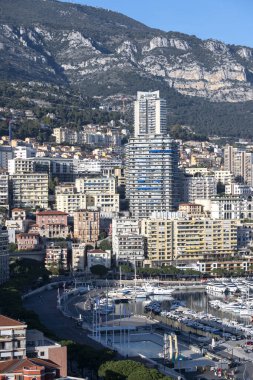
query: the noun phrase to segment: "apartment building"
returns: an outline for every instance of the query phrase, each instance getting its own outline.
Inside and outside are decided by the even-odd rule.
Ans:
[[[217,194],[217,184],[216,179],[212,176],[201,176],[195,175],[197,176],[185,176],[184,179],[184,201],[187,202],[193,202],[197,199],[209,199]]]
[[[44,173],[39,173],[21,173],[12,175],[11,178],[13,197],[13,207],[31,207],[33,210],[37,207],[48,208],[48,174]]]
[[[109,250],[103,251],[105,250],[98,249],[95,249],[87,251],[87,268],[90,270],[91,267],[95,265],[102,265],[109,269],[111,266],[111,251]]]
[[[203,216],[204,214],[204,209],[203,205],[193,203],[187,202],[189,203],[181,203],[180,202],[178,211],[189,216],[193,216],[194,217],[199,216]]]
[[[248,196],[252,196],[253,194],[253,187],[245,184],[232,182],[229,184],[225,185],[225,193],[229,195],[235,195]]]
[[[67,213],[59,211],[49,210],[51,211],[44,211],[36,212],[36,226],[37,230],[41,236],[49,238],[65,238],[68,236],[69,232],[68,223],[67,219],[68,215]]]
[[[237,248],[237,221],[233,220],[213,220],[209,218],[195,218],[197,219],[181,220],[173,220],[173,242],[174,260],[197,260],[201,258],[205,259],[211,256],[223,257],[235,255]]]
[[[25,158],[15,158],[8,161],[8,171],[9,175],[11,175],[21,173],[31,173],[35,172],[35,162],[32,160],[28,160]]]
[[[135,137],[142,135],[151,134],[167,134],[167,119],[166,100],[161,98],[159,91],[149,92],[145,92],[137,91],[137,98],[134,104],[134,119],[135,133]]]
[[[100,210],[101,213],[109,215],[112,217],[114,213],[118,213],[120,209],[119,194],[106,194],[108,193],[95,194],[87,193],[86,196],[86,202],[87,209]]]
[[[213,172],[214,177],[216,180],[218,184],[219,182],[225,185],[228,185],[232,183],[234,179],[234,175],[228,170],[216,170],[214,171]]]
[[[36,150],[30,146],[18,146],[14,148],[14,158],[28,158],[35,157],[36,155]]]
[[[159,213],[154,217],[147,219],[143,219],[141,222],[141,231],[142,235],[146,236],[147,240],[147,258],[145,261],[145,265],[148,265],[152,267],[157,267],[169,265],[173,260],[174,253],[173,246],[173,222],[171,219],[163,218],[163,216]]]
[[[9,280],[9,260],[8,241],[8,233],[5,227],[4,227],[0,225],[0,284],[1,284]]]
[[[212,257],[222,258],[234,255],[237,249],[237,228],[238,222],[235,220],[214,220],[204,217],[174,217],[169,213],[154,213],[151,217],[142,221],[142,234],[146,236],[147,240],[147,248],[148,260],[146,263],[152,266],[160,266],[167,265],[173,261],[195,261]]]
[[[26,332],[27,324],[23,323],[10,318],[0,314],[0,365],[3,360],[17,359],[21,359],[26,357]]]
[[[45,267],[48,269],[52,267],[56,267],[57,269],[61,269],[66,270],[68,267],[68,256],[67,247],[65,244],[49,243],[46,248]]]
[[[26,336],[26,349],[27,357],[32,358],[40,358],[44,360],[48,360],[54,363],[59,366],[60,377],[67,377],[67,346],[62,346],[58,343],[49,338],[44,336],[43,332],[35,329],[28,329]]]
[[[0,145],[0,168],[7,170],[8,168],[8,161],[13,158],[13,148],[11,146],[5,145]]]
[[[133,218],[117,217],[112,220],[112,242],[113,254],[117,263],[122,263],[129,262],[137,265],[141,267],[145,257],[145,239],[140,233],[140,224],[138,220]]]
[[[71,216],[73,216],[75,211],[82,209],[86,209],[86,194],[77,192],[76,189],[73,189],[68,192],[60,193],[56,194],[56,209],[62,212],[64,212],[70,215]]]
[[[99,175],[101,176],[91,176],[79,178],[78,177],[75,181],[75,186],[78,192],[93,194],[105,193],[114,194],[116,193],[116,181],[114,177],[107,177],[103,176]]]
[[[231,273],[237,270],[243,270],[243,271],[252,273],[253,263],[253,257],[248,257],[246,258],[237,259],[229,260],[223,260],[221,259],[217,261],[209,261],[211,260],[203,261],[198,261],[197,263],[197,267],[200,272],[212,274],[214,270],[225,270]]]
[[[7,360],[4,362],[0,362],[0,378],[3,380],[7,378],[10,379],[17,379],[28,380],[32,379],[41,380],[54,380],[58,379],[60,375],[59,366],[54,363],[50,361],[36,358],[15,359]]]
[[[235,177],[239,177],[242,181],[251,186],[253,185],[253,153],[247,151],[243,148],[234,147],[227,144],[224,149],[224,169],[230,171]]]
[[[131,138],[126,146],[126,167],[125,171],[126,183],[126,198],[129,199],[129,206],[132,216],[138,218],[147,218],[155,211],[172,211],[176,209],[180,200],[178,160],[179,160],[178,151],[178,145],[166,135],[144,135],[135,138]]]
[[[75,271],[79,271],[83,272],[85,269],[87,261],[86,248],[86,244],[84,243],[73,243],[72,246],[72,269]]]
[[[75,238],[82,242],[88,243],[95,244],[98,239],[100,230],[100,212],[98,211],[86,210],[81,210],[79,211],[75,211],[74,214],[74,238]]]
[[[9,208],[9,201],[10,203],[9,194],[9,178],[8,174],[2,173],[0,173],[0,207]]]
[[[16,241],[18,248],[18,250],[39,250],[41,247],[41,241],[40,236],[38,233],[34,233],[31,232],[27,233],[20,233],[16,235]]]

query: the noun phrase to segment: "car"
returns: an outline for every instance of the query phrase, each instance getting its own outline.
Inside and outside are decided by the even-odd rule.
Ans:
[[[246,344],[244,345],[251,346],[253,345],[253,341],[248,341],[244,343]]]

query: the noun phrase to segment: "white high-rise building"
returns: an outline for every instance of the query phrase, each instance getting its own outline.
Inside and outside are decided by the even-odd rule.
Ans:
[[[167,129],[166,100],[160,98],[159,91],[149,92],[145,92],[137,91],[137,99],[134,104],[134,122],[135,136],[146,135],[163,134],[167,134]]]
[[[130,211],[133,217],[138,219],[149,217],[153,211],[172,211],[177,208],[179,201],[179,178],[178,161],[179,159],[177,143],[167,135],[146,135],[130,139],[126,147],[126,196],[129,201]]]

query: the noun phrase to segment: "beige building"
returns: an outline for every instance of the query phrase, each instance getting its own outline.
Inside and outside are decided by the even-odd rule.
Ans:
[[[224,151],[224,169],[231,172],[236,177],[240,177],[247,184],[251,186],[253,185],[253,153],[237,147],[229,146],[231,145],[226,145]]]
[[[48,173],[39,173],[21,173],[12,175],[13,201],[13,207],[30,207],[34,209],[37,207],[48,208]]]
[[[56,194],[56,209],[59,211],[65,212],[70,215],[73,216],[74,212],[81,209],[86,209],[86,194],[77,192],[75,190],[73,191],[66,192],[64,193],[60,193]]]
[[[180,203],[179,206],[179,212],[181,212],[187,215],[192,216],[200,216],[204,214],[204,209],[203,205],[201,205],[193,203]]]
[[[100,219],[100,215],[99,211],[83,210],[79,210],[81,211],[75,211],[74,214],[74,237],[82,242],[95,244],[94,243],[98,240],[99,234]]]
[[[14,359],[21,359],[26,357],[26,330],[27,326],[23,323],[10,318],[0,314],[0,361]]]
[[[152,266],[163,266],[177,260],[182,261],[193,261],[211,258],[211,257],[222,258],[230,256],[236,253],[237,247],[237,228],[238,222],[235,220],[213,220],[209,218],[201,217],[176,218],[172,219],[164,214],[156,214],[155,216],[142,221],[142,234],[147,237],[147,249],[149,264]]]
[[[52,243],[50,243],[47,247],[46,249],[45,266],[48,270],[51,267],[53,267],[66,270],[68,266],[67,255],[67,247],[63,244],[59,244],[59,245]]]

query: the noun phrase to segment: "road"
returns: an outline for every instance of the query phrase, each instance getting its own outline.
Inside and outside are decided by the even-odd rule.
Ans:
[[[103,346],[91,339],[87,335],[87,331],[76,327],[75,321],[71,318],[65,317],[57,308],[57,290],[53,289],[44,292],[38,295],[31,296],[24,300],[24,305],[27,309],[32,310],[38,315],[41,322],[50,330],[57,336],[61,339],[69,339],[81,344],[86,344],[91,346],[95,348],[103,348]]]

